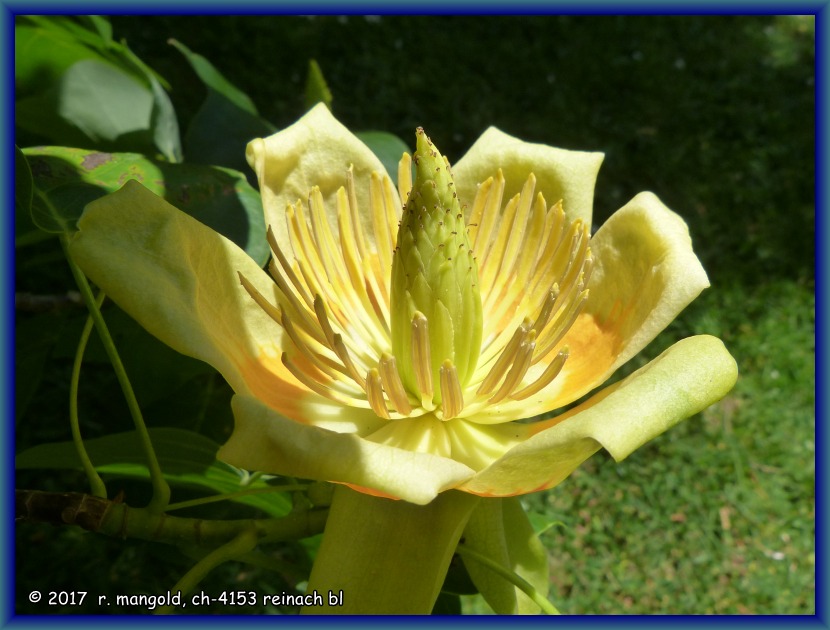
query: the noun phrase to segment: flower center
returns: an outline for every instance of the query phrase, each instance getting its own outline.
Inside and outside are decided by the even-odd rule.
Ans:
[[[380,418],[397,419],[432,414],[445,421],[461,416],[475,422],[498,422],[486,409],[526,399],[553,383],[569,356],[563,340],[585,304],[592,263],[587,228],[579,221],[569,222],[560,203],[548,208],[540,192],[534,196],[535,178],[531,173],[522,190],[502,206],[505,182],[501,171],[480,185],[466,225],[447,170],[447,180],[422,178],[409,184],[410,158],[404,155],[399,172],[398,198],[389,177],[373,174],[370,183],[370,215],[373,219],[374,249],[362,229],[351,171],[347,173],[347,186],[336,193],[337,231],[331,228],[319,188],[311,189],[307,206],[301,202],[286,208],[287,237],[294,255],[290,261],[269,226],[268,239],[274,255],[268,268],[275,282],[273,304],[240,273],[241,282],[253,299],[281,326],[291,343],[285,343],[281,362],[309,390],[345,405],[372,409]],[[429,153],[416,167],[447,169],[440,155]],[[400,198],[408,200],[401,217]]]
[[[424,408],[433,408],[447,398],[443,416],[464,406],[460,398],[462,388],[470,379],[478,361],[482,334],[482,311],[476,263],[470,246],[463,215],[448,162],[437,151],[422,129],[417,130],[417,151],[413,157],[416,167],[416,178],[403,209],[391,271],[391,340],[394,354],[401,359],[401,376],[406,389],[419,398]]]

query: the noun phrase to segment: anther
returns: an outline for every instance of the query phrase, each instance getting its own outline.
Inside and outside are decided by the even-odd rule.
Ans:
[[[311,390],[320,395],[341,404],[351,406],[361,406],[360,402],[350,397],[343,396],[336,392],[331,388],[326,386],[305,374],[289,358],[287,353],[283,352],[281,356],[281,360],[283,364],[292,374],[299,381]]]
[[[442,404],[443,420],[447,421],[457,416],[464,409],[464,403],[463,394],[455,366],[450,360],[445,360],[440,368],[440,383],[442,399]]]
[[[496,392],[488,401],[491,404],[496,404],[512,393],[521,382],[530,366],[532,357],[536,346],[536,331],[531,330],[528,334],[525,340],[521,343],[512,366],[500,388]]]
[[[476,393],[480,395],[487,395],[491,393],[507,370],[512,363],[521,344],[527,336],[530,329],[530,321],[526,318],[524,322],[517,328],[512,337],[481,384]]]
[[[380,377],[385,391],[391,403],[397,412],[405,416],[409,415],[412,410],[410,403],[397,368],[395,357],[386,353],[381,356],[379,364]]]
[[[558,284],[554,284],[551,288],[538,316],[532,327],[537,331],[537,334],[541,332],[547,324],[555,306],[559,295],[559,288]]]
[[[512,394],[510,397],[515,400],[523,400],[539,392],[552,382],[558,375],[561,371],[569,355],[569,349],[566,347],[561,350],[536,381],[519,391]]]
[[[367,398],[372,409],[379,417],[386,419],[390,418],[384,399],[380,374],[376,368],[370,368],[367,373],[366,380],[366,390]]]
[[[412,331],[411,336],[411,352],[416,383],[423,399],[431,399],[433,395],[433,389],[429,340],[428,322],[426,316],[421,311],[416,311],[411,322]]]

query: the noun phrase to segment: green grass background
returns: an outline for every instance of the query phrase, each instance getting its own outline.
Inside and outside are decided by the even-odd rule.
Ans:
[[[808,614],[815,612],[814,217],[814,23],[812,17],[648,16],[285,17],[119,16],[112,19],[115,34],[173,85],[172,99],[182,121],[195,114],[205,92],[179,53],[165,43],[172,36],[204,56],[255,101],[263,117],[282,128],[302,115],[308,59],[317,59],[333,95],[333,113],[353,130],[389,130],[410,143],[415,126],[424,126],[439,148],[455,161],[490,124],[528,141],[606,153],[596,190],[596,225],[641,190],[652,190],[688,222],[696,249],[713,285],[622,373],[629,373],[681,337],[704,332],[720,336],[738,361],[741,376],[734,390],[721,402],[645,446],[619,465],[600,452],[557,489],[525,498],[528,509],[555,524],[541,536],[550,553],[552,601],[565,613]],[[73,530],[30,527],[18,539],[18,580],[33,584],[46,561],[59,581],[76,569],[95,576],[93,587],[164,592],[191,562],[152,545],[99,540]],[[67,437],[64,404],[70,351],[53,353],[50,370],[17,426],[19,447]],[[18,260],[19,284],[43,290],[63,285],[64,271],[43,271],[42,253],[32,249]],[[274,590],[258,572],[226,571],[207,584],[216,590],[229,583]],[[217,385],[206,409],[227,420],[227,394]],[[67,490],[68,480],[23,475],[21,480]],[[103,433],[125,428],[113,420],[86,428]],[[485,613],[485,604],[471,598],[464,610]],[[74,346],[76,330],[51,331]],[[87,393],[88,410],[107,405]]]

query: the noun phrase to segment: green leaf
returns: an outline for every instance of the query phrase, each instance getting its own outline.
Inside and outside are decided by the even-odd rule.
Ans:
[[[150,428],[149,432],[165,478],[170,484],[207,489],[223,494],[243,490],[271,487],[266,478],[258,478],[252,481],[247,473],[217,460],[215,456],[219,445],[199,434],[179,429],[163,428]],[[127,478],[150,480],[137,432],[131,431],[84,441],[85,447],[96,469],[101,473]],[[16,469],[80,469],[81,465],[72,441],[40,445],[26,450],[15,457]],[[291,501],[288,495],[277,492],[238,497],[231,500],[258,508],[272,516],[283,516],[291,510]]]
[[[83,207],[91,199],[120,189],[127,180],[135,179],[173,205],[235,242],[255,260],[264,266],[269,254],[265,233],[264,217],[259,193],[251,187],[241,173],[226,168],[189,164],[174,164],[153,160],[133,153],[107,153],[62,147],[39,147],[24,150],[34,178],[35,196],[32,213],[36,225],[48,232],[72,231]]]
[[[257,109],[250,97],[235,86],[222,75],[204,56],[193,52],[182,43],[174,39],[167,41],[181,52],[189,63],[194,71],[208,89],[222,95],[239,109],[254,115],[258,115]]]
[[[26,144],[51,143],[69,146],[90,146],[107,150],[130,150],[146,153],[160,151],[168,160],[175,161],[182,159],[178,127],[172,105],[162,86],[167,84],[123,44],[112,41],[111,27],[106,19],[94,16],[74,18],[57,16],[25,16],[18,20],[15,31],[15,80],[16,84],[15,125],[28,134]]]
[[[207,89],[207,97],[190,122],[185,137],[185,151],[189,162],[224,166],[245,172],[249,171],[245,156],[246,145],[252,139],[269,135],[275,130],[272,125],[260,117],[252,100],[223,76],[205,57],[193,52],[174,38],[168,41],[184,55]]]
[[[52,237],[46,234],[32,222],[32,207],[34,200],[34,185],[30,167],[24,153],[19,147],[15,146],[15,216],[14,220],[15,238],[15,248],[36,244]]]
[[[321,69],[317,61],[312,58],[309,63],[309,69],[306,81],[305,92],[305,104],[306,110],[310,110],[315,104],[323,102],[330,111],[331,109],[333,96],[326,82]]]
[[[465,545],[524,578],[542,595],[546,597],[548,592],[548,562],[546,550],[537,537],[517,497],[483,500],[473,513],[465,529],[463,540]],[[498,614],[538,614],[541,609],[520,590],[487,568],[472,560],[465,559],[464,563],[473,582],[492,609]]]
[[[361,141],[369,147],[372,151],[381,161],[393,181],[397,181],[398,164],[404,152],[412,152],[405,142],[393,134],[381,131],[362,131],[355,134]]]
[[[153,99],[153,107],[151,115],[151,128],[153,132],[153,139],[156,146],[168,161],[175,162],[181,162],[183,158],[178,121],[172,103],[157,78],[148,72],[147,77],[150,82]]]
[[[112,27],[109,21],[106,17],[95,15],[90,15],[86,16],[79,16],[79,19],[87,22],[91,28],[95,30],[104,42],[108,45],[113,43],[112,36]]]
[[[179,126],[175,111],[169,97],[165,91],[165,87],[169,88],[165,80],[151,69],[124,44],[119,50],[126,63],[132,67],[148,82],[153,99],[153,106],[151,114],[151,129],[155,145],[167,160],[173,162],[182,162],[182,150]]]
[[[149,130],[154,102],[152,93],[137,80],[115,67],[97,60],[90,59],[77,62],[64,73],[61,79],[59,110],[60,115],[77,126],[94,142],[115,142],[124,135]]]
[[[104,41],[91,32],[85,39],[82,34],[83,29],[73,32],[74,26],[69,18],[27,16],[19,18],[15,28],[15,77],[16,99],[42,92],[46,86],[55,84],[63,73],[76,62],[86,59],[100,59]]]
[[[275,129],[259,117],[239,108],[217,92],[209,91],[205,100],[190,122],[184,139],[187,162],[220,165],[244,172],[251,172],[245,157],[246,145],[253,139],[270,135]]]
[[[51,188],[47,194],[36,188],[31,209],[31,216],[34,223],[44,231],[52,233],[59,233],[72,231],[86,204],[105,195],[106,191],[92,184],[80,181],[65,183]]]

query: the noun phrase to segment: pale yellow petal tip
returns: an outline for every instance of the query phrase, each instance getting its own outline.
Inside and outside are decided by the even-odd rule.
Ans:
[[[265,152],[265,141],[261,138],[256,138],[248,143],[246,147],[246,159],[249,165],[259,177],[260,164]]]
[[[589,411],[620,419],[615,426],[597,426],[592,434],[617,461],[621,461],[642,445],[661,434],[676,424],[701,412],[722,399],[733,389],[738,377],[737,363],[720,339],[709,335],[700,335],[679,341],[647,365],[630,376],[592,409],[588,400]]]

